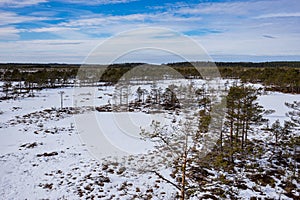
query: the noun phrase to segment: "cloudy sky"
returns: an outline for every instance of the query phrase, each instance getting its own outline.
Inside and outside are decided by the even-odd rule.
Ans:
[[[43,63],[51,62],[62,63],[84,63],[88,55],[99,45],[107,40],[111,40],[120,33],[136,29],[144,29],[150,27],[157,27],[164,28],[190,38],[202,47],[214,61],[255,61],[292,60],[300,60],[300,0],[294,0],[207,0],[193,0],[187,1],[163,0],[96,0],[92,1],[82,0],[0,0],[0,62],[20,62]],[[162,37],[156,37],[154,43],[167,43],[174,46],[180,46],[176,38]],[[163,56],[165,60],[160,58],[155,62],[170,62],[174,61],[172,56]],[[123,41],[129,46],[136,41],[132,36]],[[137,56],[128,56],[129,61],[134,61]],[[150,58],[152,51],[143,52]]]

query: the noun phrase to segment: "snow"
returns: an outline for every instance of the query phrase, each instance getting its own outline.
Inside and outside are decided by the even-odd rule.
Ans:
[[[162,125],[170,123],[175,116],[179,122],[183,117],[163,113],[157,114],[147,114],[143,112],[134,113],[126,112],[109,112],[85,111],[75,115],[64,113],[59,113],[60,103],[60,91],[65,91],[63,100],[64,107],[106,105],[112,98],[114,87],[107,86],[100,89],[91,87],[77,88],[46,89],[35,93],[35,97],[22,98],[0,101],[0,111],[4,112],[0,116],[0,194],[2,199],[40,199],[44,198],[53,199],[65,198],[70,199],[78,199],[79,187],[83,190],[90,182],[94,191],[83,193],[83,198],[100,195],[109,196],[114,195],[122,200],[122,194],[128,193],[141,195],[146,194],[149,189],[154,188],[155,184],[160,186],[152,199],[172,198],[176,192],[174,188],[162,181],[157,183],[157,177],[147,171],[147,165],[155,164],[159,161],[147,152],[154,149],[154,144],[149,141],[142,140],[139,135],[141,128],[149,130],[152,121],[160,121]],[[284,115],[288,110],[284,103],[300,100],[300,95],[285,94],[276,92],[270,92],[257,100],[267,109],[273,109],[277,111],[267,117],[272,124],[278,117],[282,121],[288,118]],[[263,193],[270,198],[278,198],[278,192],[273,188],[267,186],[262,188]],[[245,199],[259,195],[255,191],[248,189],[239,191],[239,196]],[[100,174],[109,177],[110,181],[102,186],[95,184]],[[169,81],[163,82],[158,82],[158,87],[164,87],[169,84],[183,84],[182,80]],[[170,171],[163,163],[158,163],[162,174],[169,177]],[[227,80],[211,81],[210,86],[216,88],[222,86]],[[134,93],[139,85],[135,85],[130,89],[131,93],[130,101],[137,97]],[[107,170],[102,170],[105,163],[116,172],[112,173]],[[121,175],[116,173],[123,165],[127,170]],[[193,83],[199,86],[203,85],[203,80],[192,80]],[[246,185],[252,187],[254,183],[246,179]],[[120,189],[124,183],[132,183],[124,189]],[[209,172],[217,176],[217,172],[211,168]],[[42,156],[53,152],[58,154],[51,156]],[[144,84],[143,88],[150,89],[150,84]],[[118,161],[118,165],[114,167],[113,161]],[[141,192],[136,192],[138,186]],[[44,109],[51,109],[50,113]],[[27,147],[34,143],[33,147]],[[185,84],[191,82],[186,80]],[[228,81],[232,84],[233,80]],[[259,161],[263,163],[264,159]]]
[[[270,120],[270,124],[274,123],[278,118],[280,120],[281,124],[283,124],[284,120],[288,120],[288,117],[286,115],[286,113],[290,110],[285,106],[285,102],[289,102],[290,103],[294,101],[300,101],[300,95],[298,94],[288,94],[276,92],[266,92],[268,93],[261,96],[258,98],[258,102],[265,108],[263,109],[268,109],[275,110],[275,112],[265,117]]]

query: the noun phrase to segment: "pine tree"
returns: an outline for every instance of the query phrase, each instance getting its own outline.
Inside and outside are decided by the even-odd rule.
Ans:
[[[291,120],[293,124],[294,125],[299,127],[300,125],[300,101],[295,101],[292,103],[287,103],[286,101],[285,105],[289,108],[294,110],[288,112],[287,115]]]
[[[264,109],[256,101],[257,97],[260,93],[260,91],[251,87],[247,86],[236,86],[231,87],[228,94],[227,99],[227,106],[225,126],[228,128],[229,134],[229,150],[228,148],[231,163],[235,162],[234,161],[234,154],[241,149],[243,150],[247,143],[248,134],[251,129],[252,125],[257,125],[265,121],[262,116]],[[223,134],[220,135],[223,137]]]
[[[173,87],[167,87],[165,90],[164,94],[163,92],[163,104],[166,110],[167,109],[172,109],[179,108],[180,106],[179,101],[176,95]]]
[[[271,129],[275,137],[275,144],[277,147],[278,141],[278,140],[283,133],[283,128],[280,123],[278,119],[272,124]]]
[[[161,174],[156,170],[150,170],[150,172],[154,173],[161,179],[168,183],[177,189],[180,195],[179,196],[181,200],[188,199],[192,192],[199,187],[197,180],[197,173],[201,168],[199,164],[199,160],[203,155],[203,150],[200,146],[199,140],[196,136],[197,127],[194,127],[194,122],[187,120],[186,122],[180,123],[176,127],[172,127],[166,126],[162,127],[160,122],[153,121],[152,126],[153,131],[147,132],[143,129],[141,134],[144,138],[148,138],[157,145],[156,147],[159,152],[163,152],[163,154],[158,156],[164,157],[167,166],[171,166],[173,172],[170,174],[170,178]],[[165,158],[167,154],[171,154],[171,159]]]
[[[284,136],[288,136],[291,132],[291,123],[288,121],[284,121],[284,125],[282,127],[278,119],[272,124],[271,129],[271,130],[275,138],[275,145],[277,148],[280,138],[281,140]]]

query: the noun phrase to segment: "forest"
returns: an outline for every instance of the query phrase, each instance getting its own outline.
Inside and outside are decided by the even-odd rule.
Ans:
[[[140,63],[128,63],[108,65],[26,64],[0,64],[0,77],[2,93],[0,103],[12,106],[13,113],[23,109],[14,105],[18,100],[46,98],[40,92],[49,88],[56,93],[51,99],[59,99],[58,95],[67,102],[71,94],[66,95],[62,90],[81,88],[86,89],[78,94],[77,101],[83,102],[95,97],[102,105],[64,107],[62,103],[60,108],[53,107],[20,116],[0,125],[8,128],[24,123],[24,132],[28,133],[26,125],[32,128],[34,119],[38,127],[33,132],[35,136],[39,135],[60,134],[67,130],[69,134],[75,134],[73,122],[60,129],[56,127],[43,130],[47,120],[54,118],[59,121],[71,114],[83,113],[87,111],[106,117],[110,114],[119,113],[154,115],[166,114],[165,118],[171,123],[167,127],[159,121],[152,120],[150,131],[141,127],[140,134],[144,140],[149,140],[156,144],[155,149],[149,154],[127,159],[129,163],[131,160],[147,165],[137,169],[128,170],[133,164],[123,166],[119,163],[101,160],[101,166],[98,170],[102,177],[93,184],[82,187],[76,187],[77,183],[73,182],[75,195],[82,198],[92,198],[94,188],[98,188],[104,195],[97,194],[100,199],[108,194],[103,188],[107,185],[118,188],[117,194],[133,199],[171,198],[178,199],[237,199],[246,195],[252,200],[262,198],[267,199],[282,198],[299,199],[299,182],[300,144],[299,130],[300,126],[300,102],[295,100],[286,102],[283,106],[288,110],[285,121],[276,120],[271,122],[266,117],[276,111],[263,108],[259,99],[262,95],[275,91],[281,94],[300,95],[300,62],[233,63],[220,63],[198,62],[194,63],[173,63],[158,65],[151,65]],[[194,66],[206,70],[216,65],[224,81],[205,80]],[[139,181],[134,189],[125,176],[143,176],[147,176],[146,181],[154,177],[154,186],[148,186],[143,190]],[[39,184],[42,189],[52,191],[54,187],[60,188],[62,183],[59,177],[59,184],[55,186],[48,183]],[[55,152],[38,153],[37,158],[58,156],[63,153]],[[38,148],[42,143],[25,143],[19,147]],[[172,195],[165,196],[167,190],[162,188],[163,182],[175,191]],[[83,184],[94,181],[90,173],[84,177]],[[176,78],[180,80],[178,86],[169,82]],[[116,185],[110,179],[122,181]],[[11,111],[0,112],[3,116]],[[175,69],[166,76],[170,68]],[[97,96],[91,93],[96,89]],[[40,99],[34,102],[43,103]]]
[[[133,69],[137,66],[142,65],[146,69],[132,72],[132,77],[140,78],[150,71],[154,78],[160,79],[163,78],[163,69],[170,67],[175,70],[183,77],[189,79],[198,78],[202,78],[198,71],[194,67],[195,65],[205,68],[216,65],[223,79],[240,79],[242,82],[259,83],[263,84],[267,90],[284,92],[285,93],[300,93],[300,62],[275,62],[253,63],[239,62],[241,63],[227,63],[221,62],[217,63],[205,62],[200,62],[192,63],[184,62],[182,63],[171,63],[167,64],[146,66],[146,64],[140,63],[130,63],[114,64],[106,66],[104,65],[83,65],[61,64],[0,64],[0,80],[4,82],[2,88],[6,96],[3,98],[11,98],[15,95],[30,93],[32,95],[34,90],[39,90],[45,88],[51,88],[71,86],[76,84],[75,79],[81,80],[81,85],[92,85],[99,81],[111,84],[117,83],[122,76]],[[19,84],[13,86],[10,82],[19,82]],[[155,75],[155,68],[160,68]]]

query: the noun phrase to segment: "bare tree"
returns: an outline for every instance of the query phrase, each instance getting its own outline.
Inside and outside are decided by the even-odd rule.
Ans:
[[[61,104],[61,110],[63,107],[63,95],[66,93],[64,91],[60,91],[59,94],[60,94],[60,98],[61,102],[60,100]]]
[[[5,94],[5,98],[8,99],[9,97],[9,93],[11,89],[12,91],[12,85],[10,81],[6,81],[3,83],[2,90]]]

